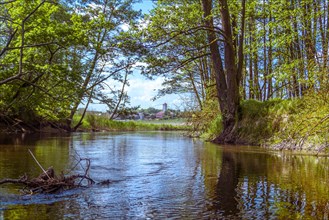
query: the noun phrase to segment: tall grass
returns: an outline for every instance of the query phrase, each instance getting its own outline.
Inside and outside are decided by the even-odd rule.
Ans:
[[[214,119],[207,124],[206,129],[201,135],[201,138],[207,140],[212,140],[219,136],[223,128],[222,123],[222,117],[219,113]]]

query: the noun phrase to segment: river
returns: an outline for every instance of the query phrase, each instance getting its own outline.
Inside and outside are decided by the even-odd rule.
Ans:
[[[258,147],[240,146],[221,146],[185,137],[179,132],[118,132],[116,133],[79,133],[68,135],[47,136],[33,135],[0,136],[0,178],[18,178],[25,173],[30,176],[36,176],[42,172],[27,150],[30,149],[44,168],[52,166],[57,172],[70,170],[78,158],[89,158],[91,162],[90,176],[97,182],[108,179],[113,182],[107,185],[95,185],[91,187],[71,190],[51,195],[20,195],[20,187],[8,184],[0,185],[0,219],[329,219],[329,158],[297,155],[280,152],[271,152]],[[84,172],[79,165],[73,169],[74,173]]]

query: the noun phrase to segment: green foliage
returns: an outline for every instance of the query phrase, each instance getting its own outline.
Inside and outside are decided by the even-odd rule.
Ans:
[[[190,134],[192,136],[201,136],[207,140],[211,140],[217,136],[222,131],[221,118],[220,114],[218,114],[219,108],[217,100],[211,99],[207,100],[206,100],[204,104],[204,108],[200,111],[191,112],[190,114],[191,114],[188,122],[192,127]]]
[[[55,1],[51,2],[42,0],[32,1],[15,0],[1,4],[0,15],[0,100],[0,114],[11,118],[28,119],[27,123],[43,119],[50,120],[64,121],[72,118],[81,102],[96,100],[114,107],[119,101],[118,108],[124,107],[128,99],[123,91],[112,88],[107,89],[111,93],[107,94],[103,92],[108,84],[103,84],[109,79],[123,83],[123,73],[131,74],[130,67],[136,61],[133,57],[135,49],[132,44],[125,44],[128,40],[120,36],[128,34],[122,29],[123,24],[135,25],[140,12],[132,10],[133,0],[123,1],[69,1],[65,2]]]
[[[223,129],[222,122],[222,117],[221,115],[217,115],[217,117],[208,124],[207,128],[203,134],[202,133],[201,138],[205,139],[206,140],[212,140],[219,136]]]
[[[297,101],[297,106],[299,108],[294,111],[290,111],[290,114],[285,115],[285,117],[279,131],[268,141],[268,146],[278,149],[284,149],[299,150],[323,152],[329,152],[329,137],[328,133],[329,127],[329,96],[327,91],[318,91],[320,92],[310,94]]]
[[[143,70],[144,74],[149,77],[159,76],[157,75],[165,76],[165,80],[163,84],[163,88],[158,90],[158,94],[155,98],[169,94],[190,93],[194,94],[200,103],[206,98],[201,95],[204,93],[204,85],[207,85],[210,73],[208,69],[200,70],[202,65],[206,65],[205,55],[207,54],[207,48],[206,32],[203,27],[201,3],[193,0],[185,1],[178,1],[157,1],[156,7],[145,19],[146,27],[141,28],[140,35],[145,44],[151,47],[143,57],[143,62],[149,64]]]
[[[17,79],[5,84],[0,84],[2,102],[0,108],[2,114],[23,118],[26,111],[34,114],[35,118],[28,121],[44,118],[51,120],[63,117],[67,112],[73,99],[73,92],[78,79],[74,74],[70,74],[69,67],[65,61],[68,52],[65,48],[68,44],[72,44],[72,35],[78,32],[70,25],[70,16],[61,5],[47,2],[42,4],[41,1],[14,1],[10,4],[5,4],[7,11],[7,22],[5,26],[2,26],[3,30],[11,26],[17,30],[8,47],[3,47],[7,50],[0,58],[0,81],[13,76],[18,75]],[[22,63],[20,65],[20,59],[22,59]]]

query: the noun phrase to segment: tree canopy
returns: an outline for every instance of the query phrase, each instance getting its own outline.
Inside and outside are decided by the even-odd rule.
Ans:
[[[0,49],[0,85],[1,89],[0,100],[0,115],[7,120],[18,118],[30,123],[42,120],[59,120],[67,123],[67,129],[75,130],[81,122],[76,125],[72,124],[73,117],[77,112],[78,107],[83,103],[87,106],[91,101],[97,101],[107,104],[110,108],[117,109],[121,107],[127,99],[124,89],[117,89],[107,83],[109,79],[123,83],[123,87],[128,84],[127,78],[136,59],[136,52],[138,45],[133,40],[124,37],[127,33],[123,26],[128,25],[133,27],[141,13],[132,9],[133,0],[125,1],[106,0],[102,1],[26,1],[16,0],[1,3]]]
[[[223,121],[223,133],[217,138],[218,142],[234,142],[234,138],[239,119],[239,106],[242,99],[253,99],[264,101],[275,98],[286,99],[300,98],[308,94],[328,92],[328,73],[329,3],[323,0],[283,1],[252,0],[234,1],[218,0],[186,1],[157,1],[157,5],[148,18],[148,25],[143,34],[150,47],[153,48],[145,60],[149,65],[148,73],[166,74],[167,78],[167,88],[160,93],[182,92],[189,91],[193,92],[201,108],[206,108],[207,100],[214,99],[213,89],[216,85],[215,91]]]

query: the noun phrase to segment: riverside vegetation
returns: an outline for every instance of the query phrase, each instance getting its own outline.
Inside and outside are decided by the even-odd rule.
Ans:
[[[281,150],[290,150],[329,155],[329,92],[318,93],[308,95],[300,99],[285,100],[279,99],[273,99],[268,101],[262,102],[255,100],[246,100],[241,103],[239,113],[240,120],[237,125],[237,144],[244,144],[261,145],[272,149]],[[196,121],[194,131],[198,131],[197,134],[206,140],[213,140],[219,135],[222,129],[222,125],[221,116],[208,109],[202,111],[198,117],[202,117],[208,119],[199,124]]]
[[[189,126],[185,124],[184,119],[164,120],[159,120],[155,121],[155,120],[150,121],[138,120],[121,121],[115,120],[109,120],[107,117],[94,115],[90,114],[84,119],[80,129],[86,131],[132,131],[155,130],[189,130]],[[79,121],[79,116],[75,119]]]

